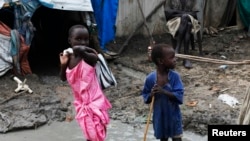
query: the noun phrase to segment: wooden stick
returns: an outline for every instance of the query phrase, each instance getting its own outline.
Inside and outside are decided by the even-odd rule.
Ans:
[[[239,115],[238,119],[237,123],[238,121],[238,124],[242,125],[246,124],[244,125],[249,125],[249,121],[250,123],[249,119],[250,115],[249,116],[250,111],[249,113],[250,107],[250,103],[249,105],[250,97],[250,86],[247,87],[247,88],[243,102],[241,106]]]
[[[153,109],[154,100],[154,96],[153,96],[151,101],[149,114],[148,117],[146,126],[144,134],[144,140],[142,141],[146,141],[146,138],[148,130],[149,124],[151,117],[151,116]]]
[[[128,44],[128,43],[133,36],[136,32],[137,30],[141,28],[144,23],[142,20],[137,26],[133,32],[131,32],[131,33],[127,39],[123,44],[120,49],[118,53],[118,55],[122,53],[122,52]],[[146,18],[146,21],[151,18],[152,15],[165,3],[165,0],[164,0],[156,6],[150,13]]]

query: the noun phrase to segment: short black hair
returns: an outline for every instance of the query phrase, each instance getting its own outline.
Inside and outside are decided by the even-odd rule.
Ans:
[[[88,27],[84,24],[77,24],[72,26],[71,26],[68,31],[68,37],[70,37],[74,29],[79,28],[87,29],[89,34],[89,30]]]
[[[152,60],[157,66],[158,62],[157,60],[163,58],[164,57],[163,54],[164,56],[163,52],[163,48],[173,48],[171,45],[167,44],[156,44],[152,47],[151,58]]]

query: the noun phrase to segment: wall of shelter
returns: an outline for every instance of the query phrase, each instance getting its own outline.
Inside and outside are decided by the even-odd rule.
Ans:
[[[201,24],[204,28],[207,27],[212,26],[215,28],[222,26],[236,26],[240,29],[243,29],[242,24],[238,14],[236,3],[237,0],[225,0],[221,1],[209,0],[193,0],[195,4],[193,8],[194,11],[198,10],[198,18]],[[116,36],[127,36],[131,33],[135,31],[137,26],[143,19],[139,7],[137,0],[119,0],[119,4],[116,27]],[[166,22],[164,14],[164,8],[163,6],[157,10],[147,23],[152,34],[158,34],[165,33],[165,24]],[[160,3],[164,0],[139,0],[143,10],[145,17]],[[148,35],[146,28],[143,27],[139,29],[137,33],[140,34]],[[169,6],[169,2],[174,1],[180,1],[178,0],[165,0],[168,8]]]

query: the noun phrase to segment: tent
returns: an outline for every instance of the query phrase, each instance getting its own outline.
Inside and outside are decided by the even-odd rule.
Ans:
[[[115,3],[113,6],[113,10],[108,13],[106,11],[105,15],[108,15],[112,12],[113,16],[112,20],[108,18],[96,17],[99,15],[98,12],[102,12],[106,9],[112,6],[111,3],[105,3],[105,9],[102,6],[101,0],[97,0],[95,4],[94,6],[91,0],[70,0],[72,1],[64,0],[0,0],[0,21],[9,27],[11,31],[15,29],[19,31],[23,36],[26,43],[29,47],[28,60],[32,70],[36,71],[41,70],[41,67],[46,66],[44,67],[53,66],[58,67],[59,63],[58,55],[63,49],[68,48],[68,42],[67,38],[68,32],[69,27],[75,24],[86,24],[89,28],[92,33],[96,28],[96,22],[98,32],[91,34],[91,45],[100,52],[105,50],[105,44],[114,38],[115,29],[112,27],[114,27],[116,15],[114,11],[118,10]],[[30,16],[30,20],[34,28],[33,32],[29,27],[23,28],[23,30],[20,30],[23,25],[22,20],[25,14]],[[102,30],[98,30],[103,28],[105,24],[105,29],[109,32]],[[11,67],[6,68],[5,72],[7,69],[11,69]],[[98,1],[100,5],[96,5]],[[110,36],[103,36],[108,34]]]

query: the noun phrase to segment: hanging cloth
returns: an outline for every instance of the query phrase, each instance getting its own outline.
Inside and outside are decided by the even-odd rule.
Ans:
[[[106,47],[105,46],[108,42],[112,41],[115,37],[115,26],[116,22],[117,12],[119,1],[117,0],[91,0],[94,11],[94,15],[96,20],[98,32],[99,42],[100,40],[100,45],[103,51],[107,51]]]

